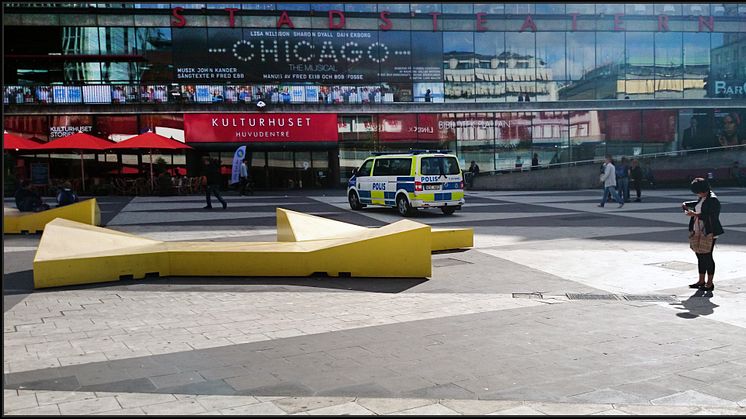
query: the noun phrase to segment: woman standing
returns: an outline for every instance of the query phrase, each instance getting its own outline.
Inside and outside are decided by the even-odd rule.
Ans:
[[[699,281],[688,286],[691,288],[702,288],[708,291],[714,290],[713,278],[715,267],[715,263],[713,257],[713,253],[715,242],[719,235],[724,233],[719,217],[721,206],[719,201],[715,194],[711,191],[709,183],[704,178],[695,178],[691,184],[691,191],[700,197],[697,201],[684,202],[682,206],[687,216],[691,217],[689,224],[689,228],[690,234],[701,233],[712,238],[712,244],[708,253],[696,253],[698,259]],[[705,284],[705,273],[707,273],[707,281]]]

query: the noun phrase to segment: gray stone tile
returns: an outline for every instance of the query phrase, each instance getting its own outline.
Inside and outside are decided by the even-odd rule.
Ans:
[[[16,373],[4,374],[4,385],[12,385],[21,383],[43,381],[58,378],[60,378],[58,369],[50,368],[52,369],[45,369],[20,372]]]
[[[289,414],[308,411],[321,408],[343,404],[354,401],[354,398],[348,397],[290,397],[272,402],[278,407]]]
[[[379,415],[387,415],[402,411],[433,404],[433,400],[429,399],[394,398],[377,398],[361,397],[356,400],[358,404]]]
[[[406,410],[395,412],[392,414],[399,415],[415,415],[419,416],[438,415],[458,415],[458,412],[451,409],[438,403],[431,404]]]
[[[546,415],[546,414],[531,407],[524,405],[523,405],[503,410],[499,410],[488,414],[489,415],[506,415],[510,416],[519,415],[524,415],[537,416]]]
[[[80,385],[75,376],[66,376],[68,377],[53,378],[42,380],[18,383],[8,386],[14,388],[24,389],[47,390],[72,391],[79,389]]]
[[[359,384],[325,390],[316,392],[316,396],[328,396],[345,397],[343,396],[359,397],[386,398],[395,396],[392,392],[375,383],[365,383],[363,384]]]
[[[39,406],[37,399],[35,394],[22,394],[24,395],[4,396],[3,399],[3,412],[8,413],[6,412],[12,411],[36,407]]]
[[[138,408],[144,406],[169,402],[177,400],[172,394],[142,393],[131,393],[123,392],[122,394],[118,394],[115,396],[117,400],[124,410],[125,409]]]
[[[212,380],[229,378],[243,376],[252,374],[250,370],[240,365],[231,365],[227,366],[223,366],[214,368],[198,370],[197,372],[207,380]]]
[[[117,410],[121,410],[121,407],[114,396],[93,399],[61,403],[57,405],[62,415],[87,415],[95,413],[112,411]]]
[[[55,404],[53,405],[47,405],[17,410],[8,413],[8,415],[40,415],[38,416],[47,415],[60,415],[60,411],[57,405]]]
[[[234,407],[261,403],[259,400],[251,396],[233,396],[211,395],[198,395],[196,398],[199,403],[209,411],[219,411],[220,409],[224,409]]]
[[[475,398],[475,394],[453,383],[448,383],[450,384],[439,385],[403,392],[402,396],[406,397],[438,399],[471,399]]]
[[[716,397],[715,397],[692,390],[687,390],[687,391],[651,400],[652,405],[694,406],[725,407],[736,407],[738,403]]]
[[[315,394],[313,390],[300,384],[294,383],[280,383],[280,384],[265,386],[261,386],[253,388],[249,388],[239,391],[238,394],[256,396],[311,396]]]
[[[178,400],[170,402],[156,404],[143,406],[140,408],[148,415],[190,415],[202,413],[207,411],[203,406],[199,404],[197,400],[193,399],[187,400]]]
[[[82,365],[75,370],[75,374],[81,386],[86,386],[106,383],[122,381],[130,378],[126,372],[110,368],[107,364],[98,363],[94,365]]]
[[[84,386],[80,387],[79,391],[91,391],[122,392],[152,392],[156,390],[156,386],[147,378],[141,378],[137,379],[131,379],[114,382]]]
[[[224,381],[222,380],[213,380],[209,381],[204,381],[191,384],[169,387],[158,388],[158,392],[162,393],[185,394],[217,395],[232,395],[236,394],[236,390]]]
[[[616,410],[634,415],[645,415],[649,416],[666,415],[686,416],[694,414],[700,410],[697,406],[664,406],[642,405],[632,405],[618,404],[614,406]]]
[[[441,400],[440,404],[449,408],[463,415],[468,415],[472,416],[477,415],[483,415],[498,411],[517,407],[523,405],[523,402],[519,401],[507,401],[497,400],[493,401],[487,400]]]
[[[525,405],[533,409],[548,415],[587,415],[604,411],[614,407],[610,404],[597,404],[565,403],[530,402],[526,402]]]
[[[353,416],[374,415],[375,413],[354,402],[347,402],[349,403],[340,404],[307,411],[307,415],[320,415],[333,416],[348,415]]]
[[[220,414],[225,415],[286,415],[287,413],[269,401],[255,404],[251,404],[219,410]]]
[[[153,377],[149,378],[158,389],[172,387],[183,385],[204,382],[205,380],[202,376],[195,372],[185,372],[181,373]]]
[[[224,381],[237,391],[244,392],[245,390],[264,386],[281,384],[283,382],[273,375],[265,372],[255,373],[246,375],[224,379]]]
[[[595,390],[591,392],[584,393],[569,397],[569,399],[582,403],[615,403],[638,404],[645,404],[649,402],[649,399],[641,397],[637,395],[626,393],[618,390],[606,388],[606,389]]]

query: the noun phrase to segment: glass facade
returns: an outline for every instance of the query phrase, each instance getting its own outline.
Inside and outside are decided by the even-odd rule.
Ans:
[[[434,4],[318,4],[314,3],[160,4],[123,4],[118,13],[126,13],[128,8],[155,9],[180,7],[170,19],[171,26],[152,26],[154,19],[133,19],[135,26],[70,26],[65,18],[50,26],[5,25],[5,85],[102,84],[181,84],[242,85],[255,94],[259,85],[298,91],[291,103],[313,103],[325,100],[335,103],[362,103],[361,90],[373,91],[366,100],[384,102],[510,102],[524,100],[547,102],[567,100],[745,97],[742,86],[746,80],[746,66],[742,65],[746,49],[743,4],[479,4],[454,3]],[[24,2],[4,6],[6,13],[24,10]],[[317,91],[346,92],[338,98],[326,98]],[[231,28],[227,9],[236,10]]]
[[[594,159],[606,154],[633,155],[746,143],[744,98],[746,91],[746,3],[581,4],[577,3],[451,3],[5,3],[3,105],[24,105],[6,108],[5,127],[10,133],[50,140],[78,128],[118,140],[150,128],[186,141],[182,104],[209,114],[212,105],[220,105],[220,112],[257,112],[246,104],[262,101],[285,106],[283,112],[325,111],[337,115],[338,142],[312,147],[267,148],[252,157],[252,170],[271,183],[275,173],[302,172],[293,183],[316,184],[337,174],[340,182],[373,151],[397,151],[417,148],[454,150],[463,164],[475,159],[484,172],[511,170],[529,165],[535,153],[542,165]],[[26,106],[50,106],[58,114],[78,104],[103,105],[154,104],[138,116],[107,107],[106,115],[75,115],[23,116]],[[615,108],[626,100],[680,101],[669,107],[646,103]],[[226,147],[207,150],[229,163]],[[724,99],[706,110],[700,107],[701,100]],[[58,9],[85,8],[83,12],[59,13]],[[390,105],[397,102],[415,103],[421,106]],[[167,113],[157,107],[161,104],[171,105]],[[370,109],[346,105],[380,105]],[[273,186],[290,186],[286,180]],[[313,177],[302,171],[313,168]],[[530,106],[511,104],[530,101]]]

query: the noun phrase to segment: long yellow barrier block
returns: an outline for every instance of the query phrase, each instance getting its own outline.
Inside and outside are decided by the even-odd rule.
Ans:
[[[93,198],[72,204],[39,212],[21,212],[16,209],[10,208],[4,208],[3,224],[4,226],[4,233],[35,233],[43,231],[46,224],[57,218],[61,218],[86,224],[100,226],[101,222],[100,209],[95,198]]]
[[[277,207],[276,211],[277,229],[277,242],[300,242],[310,240],[320,240],[336,238],[353,237],[372,229],[347,223],[293,211]],[[430,230],[432,235],[431,242],[431,251],[453,250],[462,248],[473,247],[473,228],[434,228]]]
[[[347,275],[361,277],[429,277],[431,273],[431,234],[429,226],[409,220],[404,220],[376,229],[368,229],[353,237],[295,242],[162,242],[63,219],[56,219],[46,225],[33,263],[35,288],[75,285],[118,280],[124,277],[139,279],[149,274],[184,276],[306,276],[322,272],[332,276]]]

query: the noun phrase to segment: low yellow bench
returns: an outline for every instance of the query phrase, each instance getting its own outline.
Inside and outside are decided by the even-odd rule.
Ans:
[[[403,220],[350,237],[292,242],[163,242],[104,228],[92,226],[58,218],[47,224],[33,262],[34,288],[40,288],[114,281],[124,278],[141,279],[147,276],[306,276],[324,272],[333,277],[343,276],[360,277],[411,277],[422,278],[431,276],[430,227],[410,220]]]
[[[280,208],[276,208],[277,242],[297,242],[348,237],[353,237],[371,230],[370,228],[364,227]],[[431,251],[437,251],[452,250],[473,247],[473,228],[431,228]]]
[[[65,219],[85,224],[99,226],[101,225],[100,209],[95,198],[94,198],[61,207],[53,208],[38,212],[21,212],[13,208],[4,208],[3,223],[4,233],[9,234],[34,233],[41,232],[45,229],[46,224],[57,218]]]

